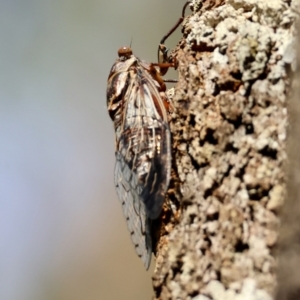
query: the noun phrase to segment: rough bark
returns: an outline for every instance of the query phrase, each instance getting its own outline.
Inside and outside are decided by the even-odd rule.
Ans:
[[[277,244],[279,224],[278,212],[283,203],[285,191],[286,134],[287,124],[287,98],[290,90],[295,24],[298,9],[296,0],[244,0],[204,1],[196,0],[191,2],[193,13],[185,19],[183,26],[184,37],[173,53],[178,62],[179,81],[172,96],[175,109],[171,122],[173,150],[173,171],[160,239],[157,248],[157,258],[153,281],[156,299],[232,300],[273,299],[277,282],[275,250]]]

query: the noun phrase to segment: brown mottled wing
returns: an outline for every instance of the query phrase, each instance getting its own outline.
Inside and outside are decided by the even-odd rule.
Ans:
[[[122,89],[118,88],[121,94],[115,93],[123,101],[114,106],[122,109],[121,113],[113,111],[116,134],[116,153],[115,182],[118,196],[122,204],[123,210],[135,249],[147,268],[149,267],[152,249],[151,236],[151,220],[159,216],[169,182],[170,172],[170,135],[165,108],[157,87],[157,83],[145,68],[141,61],[135,58],[135,65],[126,72],[120,72],[111,77],[111,86],[117,85],[112,82],[122,82]]]

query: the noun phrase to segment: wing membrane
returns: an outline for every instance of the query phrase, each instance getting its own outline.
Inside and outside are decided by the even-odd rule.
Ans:
[[[146,215],[146,211],[143,203],[140,199],[140,196],[136,193],[135,189],[136,185],[136,181],[135,176],[132,176],[133,173],[120,155],[116,154],[115,177],[115,181],[117,193],[122,205],[123,212],[126,219],[127,224],[131,237],[133,243],[137,254],[142,260],[147,270],[150,264],[152,249],[151,236],[149,230],[149,220]]]
[[[123,209],[129,231],[137,253],[142,259],[147,269],[150,263],[152,250],[151,229],[151,220],[159,216],[169,182],[170,172],[170,133],[164,104],[159,91],[159,84],[149,71],[149,65],[133,56],[124,62],[119,62],[119,66],[113,66],[112,70],[117,70],[109,77],[108,100],[109,111],[115,124],[116,140],[116,151],[115,182],[117,193]]]

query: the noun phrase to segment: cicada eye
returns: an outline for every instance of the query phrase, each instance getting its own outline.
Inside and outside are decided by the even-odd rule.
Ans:
[[[132,54],[132,49],[130,47],[124,46],[125,47],[121,47],[118,51],[118,55],[121,59],[121,57],[127,58],[131,56]]]

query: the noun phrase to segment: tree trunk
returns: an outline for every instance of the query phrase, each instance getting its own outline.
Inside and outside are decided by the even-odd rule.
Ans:
[[[193,13],[185,19],[183,26],[184,37],[172,54],[178,61],[179,81],[172,96],[175,109],[171,122],[173,153],[172,177],[163,218],[163,224],[156,254],[157,258],[153,281],[156,299],[232,300],[273,299],[277,282],[276,273],[275,247],[277,243],[279,223],[278,212],[283,203],[285,191],[285,176],[287,113],[287,99],[291,83],[290,77],[294,55],[293,44],[295,33],[295,22],[298,10],[296,0],[243,0],[207,1],[194,0],[191,5]]]

